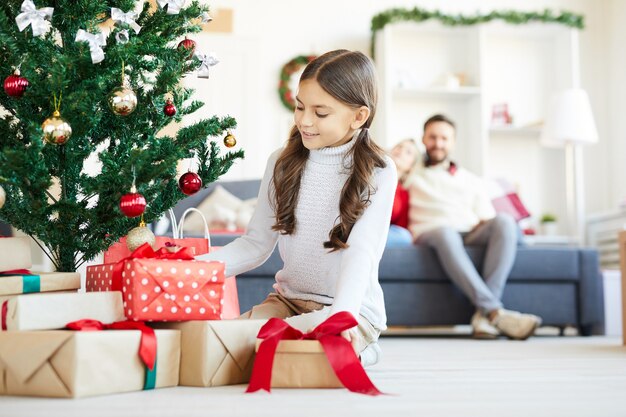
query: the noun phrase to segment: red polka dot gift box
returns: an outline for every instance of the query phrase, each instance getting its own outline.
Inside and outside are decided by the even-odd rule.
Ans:
[[[164,251],[154,252],[149,247],[148,251],[154,256],[130,258],[117,263],[92,266],[87,268],[86,291],[122,291],[124,311],[129,320],[152,321],[213,320],[238,317],[239,308],[234,277],[229,278],[228,283],[224,276],[225,263],[196,261],[192,256],[182,259],[154,259],[155,254],[160,253],[164,256],[173,256]]]

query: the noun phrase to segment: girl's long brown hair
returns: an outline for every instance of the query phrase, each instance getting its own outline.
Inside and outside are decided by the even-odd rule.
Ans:
[[[336,99],[355,109],[366,105],[370,110],[370,115],[361,130],[352,149],[352,162],[350,166],[350,174],[343,187],[339,204],[339,222],[329,231],[329,240],[324,243],[324,247],[334,251],[348,247],[346,242],[354,225],[369,204],[371,195],[374,191],[371,180],[375,168],[385,167],[384,152],[370,137],[369,128],[376,112],[377,96],[377,87],[375,71],[371,60],[361,53],[344,50],[335,50],[322,55],[307,65],[299,81],[315,79],[324,90]],[[294,124],[286,146],[276,162],[273,174],[274,195],[269,197],[274,203],[276,222],[271,228],[283,234],[293,234],[297,226],[295,211],[298,201],[301,179],[310,151],[303,145],[300,132]]]

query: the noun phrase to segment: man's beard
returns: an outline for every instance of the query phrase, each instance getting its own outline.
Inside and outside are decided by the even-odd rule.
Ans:
[[[427,151],[427,162],[432,165],[434,164],[438,164],[443,162],[447,159],[448,155],[448,153],[444,151],[443,154],[444,155],[440,158],[433,158],[432,153]],[[438,152],[438,154],[441,154],[441,152]]]

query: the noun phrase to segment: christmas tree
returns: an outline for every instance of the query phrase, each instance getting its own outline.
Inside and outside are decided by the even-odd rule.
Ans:
[[[181,159],[196,158],[198,169],[189,186],[198,185],[198,175],[205,187],[228,170],[235,160],[244,156],[241,150],[220,155],[220,148],[210,137],[220,137],[237,125],[232,117],[211,117],[182,128],[173,136],[157,135],[166,125],[200,109],[204,103],[192,100],[193,90],[181,87],[182,76],[205,76],[210,66],[216,63],[212,56],[192,52],[196,45],[189,39],[181,40],[186,34],[199,32],[210,17],[206,6],[183,0],[158,0],[158,5],[130,0],[4,0],[0,5],[0,75],[6,77],[0,99],[0,192],[6,195],[0,218],[34,238],[60,271],[74,271],[139,224],[139,215],[148,201],[142,219],[152,222],[186,195],[181,191],[194,192],[178,184],[177,165]],[[95,155],[102,167],[98,174],[89,174],[84,170],[85,160]],[[138,194],[129,195],[135,183]],[[233,136],[224,141],[232,147]]]

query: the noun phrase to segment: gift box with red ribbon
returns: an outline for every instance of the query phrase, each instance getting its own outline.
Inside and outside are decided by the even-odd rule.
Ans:
[[[81,397],[142,390],[178,385],[180,358],[180,333],[175,330],[154,330],[140,322],[118,322],[107,325],[93,320],[81,320],[67,325],[69,330],[0,332],[0,373],[3,377],[0,386],[0,395],[13,395],[55,397]]]
[[[224,264],[220,262],[206,262],[196,261],[186,247],[172,254],[164,248],[154,251],[147,243],[132,253],[130,257],[111,265],[88,266],[86,283],[87,291],[122,291],[126,318],[132,320],[167,321],[200,320],[211,320],[238,317],[239,309],[235,284],[233,279],[227,292],[224,276]]]
[[[70,292],[47,292],[49,293],[26,294],[7,296],[0,296],[0,330],[19,331],[32,330],[47,330],[62,329],[69,322],[87,317],[108,323],[124,320],[121,292],[84,293]]]
[[[311,332],[304,333],[292,327],[284,320],[272,318],[262,327],[258,335],[257,352],[247,393],[262,390],[270,391],[270,387],[279,388],[332,388],[345,387],[353,392],[370,395],[380,395],[381,393],[372,383],[362,366],[351,344],[339,334],[357,325],[356,319],[349,312],[339,312],[330,317]]]

